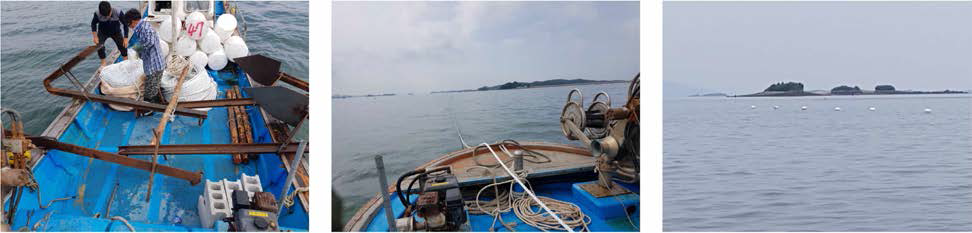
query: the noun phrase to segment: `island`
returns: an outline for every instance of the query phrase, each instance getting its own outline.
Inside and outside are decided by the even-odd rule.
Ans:
[[[730,97],[767,97],[790,96],[817,96],[840,95],[890,95],[913,94],[967,94],[967,91],[955,91],[947,89],[943,91],[922,91],[898,90],[892,85],[879,85],[875,86],[874,90],[863,90],[858,86],[843,85],[832,88],[829,92],[825,91],[804,91],[804,84],[797,82],[779,82],[771,85],[762,92],[745,95],[735,95]]]
[[[539,88],[546,87],[577,85],[593,85],[598,84],[621,83],[631,82],[628,80],[598,80],[576,79],[553,79],[551,80],[529,82],[522,82],[514,81],[492,86],[485,86],[475,89],[456,90],[446,91],[433,91],[432,94],[443,93],[469,92],[476,91],[510,90],[511,89]]]
[[[377,94],[357,95],[348,95],[334,94],[336,95],[332,95],[332,99],[341,99],[348,98],[367,97],[381,97],[390,96],[394,96],[397,94]]]
[[[808,92],[804,91],[804,84],[797,82],[780,82],[771,85],[762,92],[752,94],[744,95],[736,95],[732,97],[762,97],[785,96],[815,96],[824,95],[818,93],[812,92]]]
[[[691,95],[688,97],[725,97],[730,95],[723,93],[709,93],[707,94],[697,94]]]

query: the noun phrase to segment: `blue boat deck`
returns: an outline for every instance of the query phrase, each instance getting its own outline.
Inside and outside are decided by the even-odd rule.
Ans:
[[[574,203],[580,206],[583,212],[591,218],[591,223],[588,227],[590,231],[601,232],[628,232],[639,231],[635,226],[639,226],[640,209],[638,192],[638,185],[624,184],[621,185],[635,193],[616,196],[617,197],[600,198],[606,202],[626,203],[623,205],[617,205],[617,208],[595,208],[583,205],[578,198],[574,196],[572,188],[576,184],[585,182],[569,181],[533,185],[533,190],[537,195]],[[509,231],[497,222],[494,229],[490,229],[494,220],[494,216],[483,214],[478,215],[468,214],[471,231],[478,232]],[[388,232],[388,226],[383,207],[374,216],[370,221],[365,232]],[[538,232],[542,230],[526,224],[511,211],[501,214],[502,219],[507,223],[515,223],[515,231]],[[396,193],[391,193],[390,198],[395,217],[402,217],[405,208],[399,199]],[[622,206],[628,207],[633,206],[637,209],[629,216],[620,211],[626,211]],[[464,194],[464,200],[469,201],[475,198]],[[417,200],[418,194],[412,194],[409,200]],[[543,212],[539,207],[533,207],[534,211]],[[607,218],[603,218],[599,216],[614,216]],[[491,191],[486,191],[485,194],[491,194]],[[489,201],[486,197],[481,201]],[[576,232],[581,228],[575,228]]]
[[[50,212],[52,217],[38,225],[37,231],[80,231],[129,230],[117,220],[113,224],[108,218],[115,216],[124,217],[140,231],[214,231],[201,228],[197,207],[198,197],[203,194],[203,185],[192,185],[184,180],[156,174],[150,199],[146,201],[150,172],[56,150],[49,150],[36,166],[34,172],[44,204],[53,199],[71,197],[75,199],[55,202],[45,209],[39,209],[36,192],[25,192],[20,201],[11,229],[19,229],[27,225],[29,218],[31,227]],[[157,126],[162,114],[158,113],[149,117],[136,118],[133,112],[115,111],[103,103],[86,102],[68,127],[58,139],[59,141],[110,152],[117,152],[118,146],[151,144],[153,128]],[[277,154],[264,154],[246,164],[234,165],[230,154],[222,155],[169,155],[167,160],[159,156],[159,164],[194,171],[202,171],[204,179],[213,180],[227,179],[238,180],[241,174],[260,175],[264,190],[278,197],[287,174]],[[227,124],[227,107],[217,107],[209,110],[207,119],[200,126],[197,118],[178,116],[166,126],[162,144],[205,144],[232,143]],[[308,216],[301,202],[295,199],[295,205],[282,211],[279,221],[280,227],[295,230],[308,229]],[[208,71],[217,83],[221,98],[225,98],[225,91],[237,84],[242,88],[250,86],[246,76],[238,67],[232,67],[236,72]],[[249,116],[255,143],[273,143],[258,107],[249,105],[245,110]],[[105,210],[116,183],[118,187],[110,209],[106,217]],[[132,155],[138,159],[151,161],[151,155]]]

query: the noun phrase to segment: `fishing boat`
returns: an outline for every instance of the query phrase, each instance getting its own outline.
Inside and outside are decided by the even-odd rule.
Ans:
[[[638,231],[640,214],[638,147],[639,75],[633,79],[628,89],[628,99],[624,105],[612,108],[610,97],[604,92],[598,93],[587,109],[582,108],[584,102],[581,92],[575,88],[569,94],[561,116],[562,130],[568,139],[581,141],[583,147],[554,143],[507,140],[470,146],[466,143],[457,127],[457,134],[463,148],[444,155],[403,174],[389,184],[384,172],[383,158],[379,155],[375,158],[380,181],[377,194],[359,209],[344,226],[344,231],[476,231]]]
[[[309,227],[309,204],[307,164],[303,157],[309,150],[306,141],[294,141],[294,134],[307,118],[307,93],[307,82],[279,71],[280,62],[262,55],[239,57],[217,71],[208,67],[203,70],[216,84],[218,95],[214,100],[180,102],[178,86],[172,98],[161,104],[105,95],[99,85],[100,67],[88,82],[77,79],[71,69],[99,47],[88,46],[45,78],[42,87],[52,94],[74,99],[59,114],[41,135],[24,135],[20,117],[15,110],[4,109],[3,113],[11,126],[3,131],[4,176],[13,176],[24,170],[24,182],[14,187],[4,187],[3,218],[5,229],[24,231],[307,231]],[[165,18],[195,11],[204,13],[208,25],[223,14],[233,14],[243,23],[231,33],[245,38],[245,19],[234,3],[210,0],[198,2],[172,1],[146,1],[139,4],[144,20],[158,30]],[[109,55],[109,61],[122,62],[117,50]],[[70,79],[68,84],[54,85],[62,76]],[[180,86],[186,75],[187,66],[178,79]],[[118,111],[115,107],[131,108],[135,111]],[[139,38],[131,38],[129,44],[136,44]],[[294,87],[274,85],[287,83]],[[145,112],[156,113],[144,117]]]

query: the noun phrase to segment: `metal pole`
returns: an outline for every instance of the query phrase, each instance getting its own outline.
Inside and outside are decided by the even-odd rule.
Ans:
[[[521,149],[513,151],[514,159],[514,171],[519,171],[523,170],[524,161],[523,156],[524,151],[522,147]]]
[[[281,145],[278,149],[278,153],[284,149],[290,142],[296,133],[300,128],[304,122],[308,117],[309,113],[304,115],[294,128],[289,132],[287,137],[284,141],[280,142],[282,144]]]
[[[289,190],[293,182],[298,169],[297,168],[303,156],[307,143],[306,141],[300,140],[297,152],[294,157],[291,163],[291,169],[285,181],[284,186],[281,192],[280,191],[281,195],[277,203],[278,209],[276,213],[279,218],[281,212],[284,207],[283,202],[286,197]]]
[[[181,28],[177,31],[175,30],[180,23],[177,17],[178,13],[183,13],[184,9],[183,7],[184,1],[171,1],[171,7],[172,11],[170,15],[170,20],[171,24],[172,34],[171,42],[173,46],[170,47],[168,54],[175,54],[175,50],[176,46],[174,46],[176,44],[178,36],[181,32]],[[165,60],[165,58],[162,59]]]
[[[375,158],[376,165],[380,181],[380,186],[379,190],[383,198],[383,205],[385,209],[385,213],[389,228],[389,232],[397,232],[395,224],[395,220],[390,202],[388,190],[387,189],[388,187],[386,175],[382,157],[381,155],[376,155]]]

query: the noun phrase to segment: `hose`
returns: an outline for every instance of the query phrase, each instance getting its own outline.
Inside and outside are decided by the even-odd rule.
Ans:
[[[407,196],[402,192],[401,185],[405,178],[415,175],[419,174],[423,174],[423,175],[436,172],[443,171],[448,171],[449,167],[443,166],[444,167],[439,167],[431,169],[424,168],[411,171],[407,172],[401,176],[399,178],[396,183],[396,192],[400,200],[406,208],[410,206],[410,203]],[[413,183],[421,179],[415,178],[417,179],[413,179],[411,183]],[[411,191],[411,184],[408,190],[405,191]]]
[[[132,225],[124,218],[120,216],[114,216],[110,219],[112,220],[116,220],[120,221],[126,225],[128,229],[132,232],[136,232],[136,231]]]
[[[424,179],[428,176],[427,175],[423,173],[424,174],[420,174],[410,182],[407,188],[404,192],[407,192],[407,194],[411,194],[411,191],[414,185],[415,184],[419,181]],[[404,206],[408,208],[411,204],[410,197],[409,195],[405,195],[405,197],[404,202],[409,204]],[[422,189],[422,187],[419,188]]]
[[[70,197],[66,197],[62,198],[54,199],[50,201],[49,201],[47,205],[40,206],[41,209],[45,209],[47,208],[55,202],[59,201],[70,200],[76,198],[76,196],[72,196]],[[38,197],[39,199],[39,195],[38,193]]]
[[[423,170],[414,170],[407,172],[401,176],[399,178],[396,183],[396,192],[399,197],[400,200],[405,207],[409,206],[408,200],[406,200],[406,196],[403,193],[401,189],[401,185],[405,178],[406,178],[413,175],[418,174],[423,172]]]

